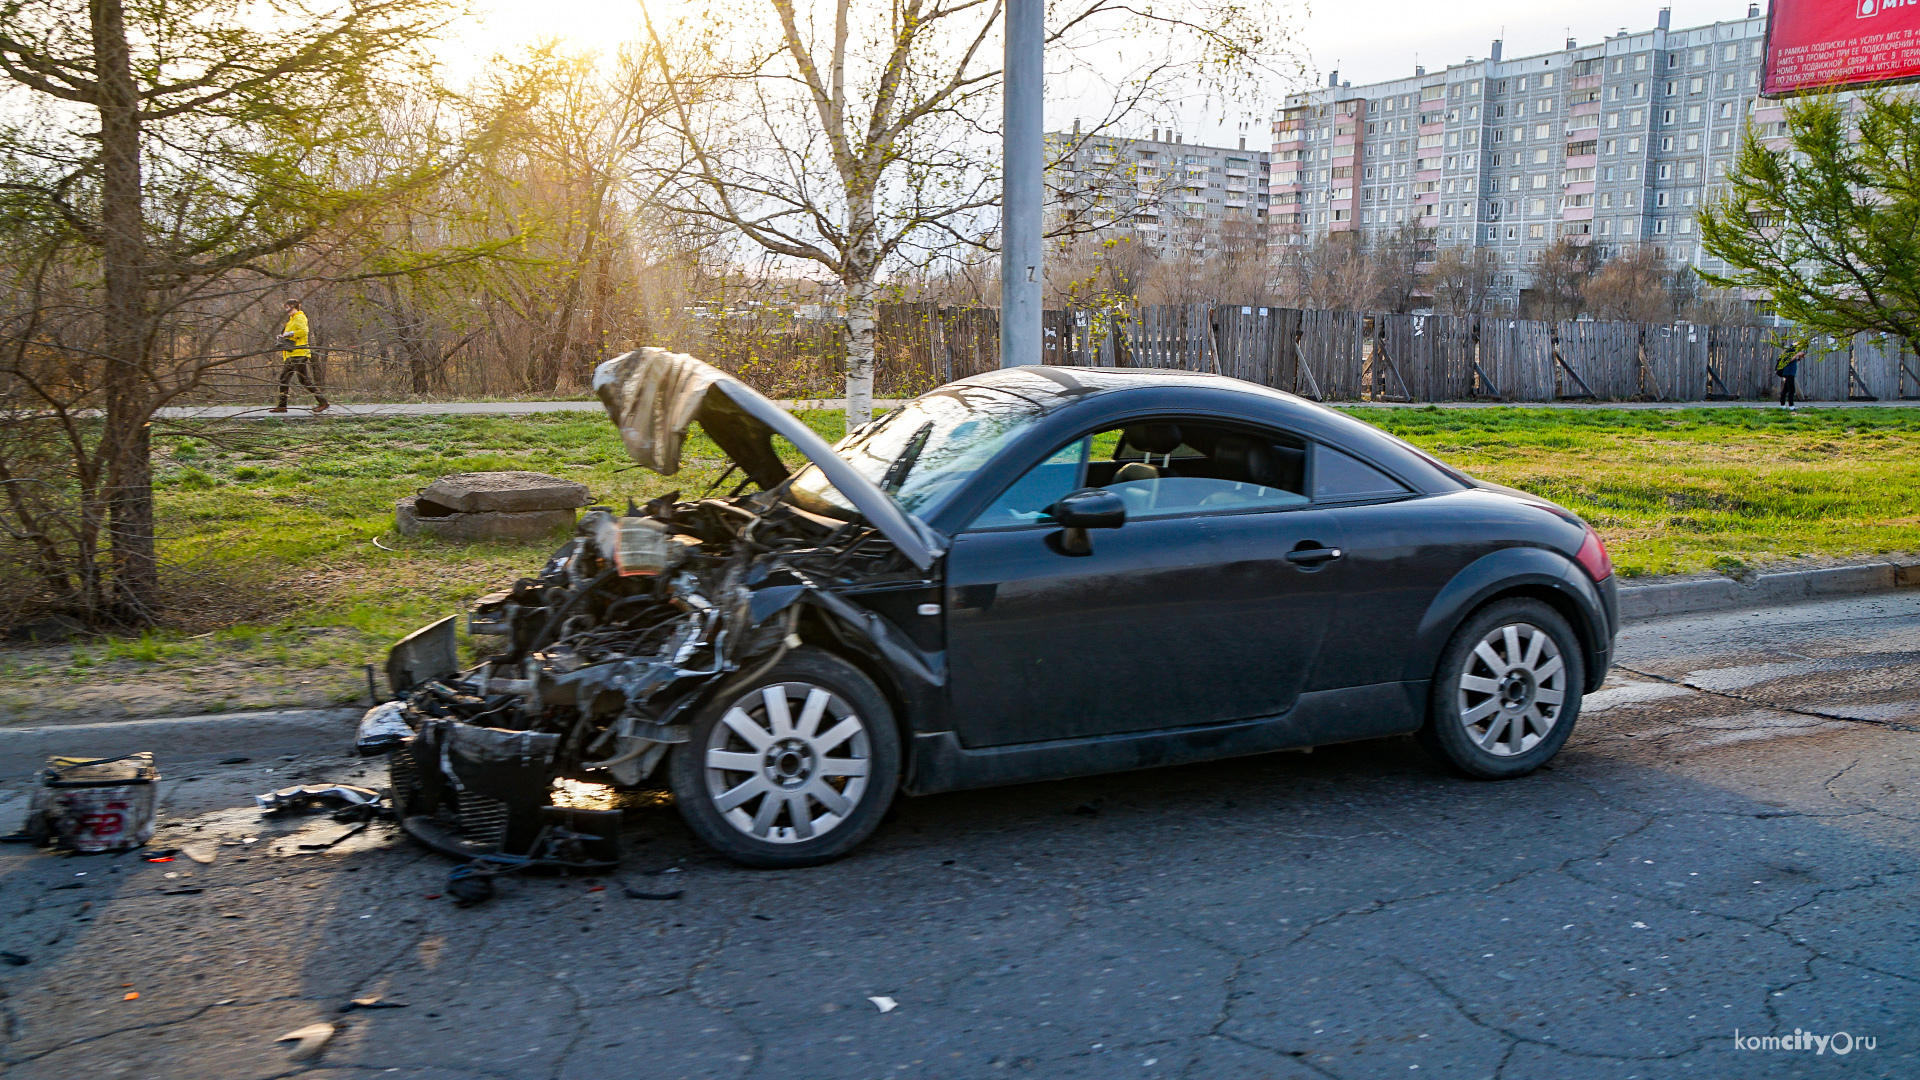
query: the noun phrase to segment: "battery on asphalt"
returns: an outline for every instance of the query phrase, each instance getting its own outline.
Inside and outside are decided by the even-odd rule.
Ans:
[[[158,774],[151,751],[110,758],[52,757],[40,774],[41,784],[33,792],[26,831],[42,842],[84,854],[130,850],[142,846],[152,837]]]

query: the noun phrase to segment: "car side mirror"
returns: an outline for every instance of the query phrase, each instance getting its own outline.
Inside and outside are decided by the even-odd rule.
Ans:
[[[1048,545],[1062,555],[1083,556],[1091,554],[1091,542],[1086,530],[1120,528],[1126,521],[1126,507],[1124,501],[1114,492],[1096,487],[1068,493],[1047,510],[1064,531],[1047,537]]]
[[[1098,488],[1086,488],[1069,493],[1055,503],[1048,512],[1060,526],[1070,529],[1108,529],[1121,527],[1126,521],[1126,504],[1119,495],[1109,490]]]

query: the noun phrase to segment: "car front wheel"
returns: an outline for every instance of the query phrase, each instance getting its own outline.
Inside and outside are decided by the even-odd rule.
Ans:
[[[1521,598],[1498,601],[1478,611],[1461,626],[1443,652],[1432,685],[1428,723],[1419,733],[1419,740],[1431,754],[1470,777],[1500,779],[1526,775],[1551,759],[1567,741],[1579,711],[1585,674],[1578,640],[1561,614],[1541,601]]]
[[[751,866],[778,868],[812,865],[837,858],[859,844],[877,827],[896,793],[901,747],[891,710],[874,684],[853,665],[817,649],[799,648],[746,684],[730,687],[701,713],[672,759],[671,778],[676,804],[689,827],[699,838],[733,860]]]

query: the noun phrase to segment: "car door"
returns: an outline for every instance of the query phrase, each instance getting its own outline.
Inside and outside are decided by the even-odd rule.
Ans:
[[[1465,554],[1456,529],[1432,503],[1383,470],[1342,449],[1322,444],[1314,449],[1313,502],[1336,520],[1345,549],[1346,596],[1333,614],[1317,666],[1307,689],[1320,690],[1370,685],[1400,680],[1405,668],[1405,649],[1438,591],[1472,557]]]
[[[951,717],[962,744],[977,747],[1095,736],[1219,722],[1283,712],[1292,705],[1313,663],[1343,576],[1335,522],[1300,494],[1198,474],[1219,463],[1199,455],[1182,463],[1176,451],[1161,455],[1165,481],[1120,482],[1120,469],[1139,462],[1095,454],[1103,435],[1083,436],[1025,473],[956,537],[945,561]],[[1118,529],[1089,530],[1090,553],[1071,555],[1044,509],[1066,492],[1090,484],[1115,487],[1129,502],[1129,520]],[[1236,492],[1254,491],[1250,502],[1207,502]]]

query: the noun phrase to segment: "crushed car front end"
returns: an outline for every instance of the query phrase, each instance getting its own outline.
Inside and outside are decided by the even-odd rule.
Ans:
[[[772,666],[822,624],[880,656],[937,680],[904,634],[841,595],[851,590],[921,582],[934,560],[938,537],[853,477],[833,476],[836,459],[823,465],[857,510],[836,516],[812,513],[780,497],[787,474],[770,441],[779,433],[819,465],[832,450],[793,418],[717,370],[689,357],[649,349],[602,364],[595,385],[636,460],[667,475],[677,471],[680,442],[696,420],[762,491],[681,501],[676,493],[626,510],[594,506],[537,574],[480,600],[468,618],[468,631],[485,642],[474,665],[459,666],[453,620],[442,620],[395,645],[386,669],[397,700],[370,712],[362,728],[362,751],[390,753],[395,805],[406,833],[432,849],[459,858],[527,859],[576,868],[602,868],[617,860],[617,813],[552,806],[557,779],[634,787],[656,781],[664,758],[688,737],[688,721],[703,705]]]

